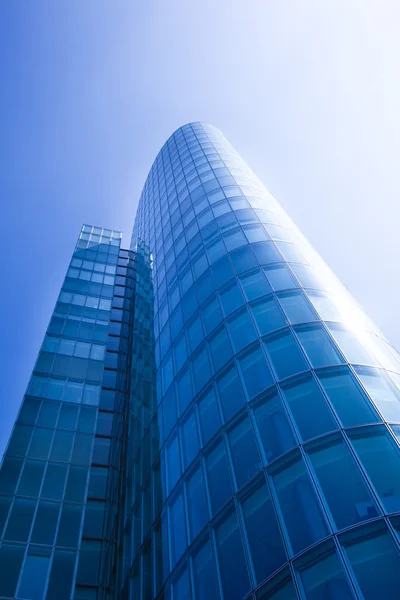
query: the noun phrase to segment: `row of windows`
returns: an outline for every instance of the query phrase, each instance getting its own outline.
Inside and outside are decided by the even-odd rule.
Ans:
[[[77,306],[83,306],[94,309],[98,309],[102,310],[107,311],[111,309],[111,300],[109,299],[99,297],[82,295],[82,294],[73,293],[66,291],[61,291],[59,297],[59,302],[70,304]],[[106,288],[102,287],[102,292],[104,292]]]
[[[29,458],[48,459],[59,462],[70,462],[76,464],[88,464],[92,461],[97,464],[107,464],[109,455],[110,439],[96,437],[92,457],[93,434],[69,431],[68,430],[29,426],[17,424],[13,432],[7,451],[7,456],[25,456]]]
[[[102,228],[90,225],[85,224],[82,228],[82,233],[88,234],[99,235],[110,237],[117,239],[119,239],[122,237],[122,233],[118,231]]]
[[[88,404],[95,405],[99,405],[100,386],[81,382],[38,376],[33,375],[31,379],[27,393],[32,396],[36,397],[40,397],[51,400],[62,400],[68,402]]]
[[[108,469],[98,466],[89,467],[56,463],[30,459],[24,459],[6,455],[0,475],[2,494],[15,494],[17,489],[19,495],[39,497],[52,500],[64,500],[68,502],[84,503],[87,497],[105,499]],[[89,473],[89,486],[87,487]]]
[[[111,435],[112,420],[113,416],[112,413],[102,412],[91,406],[60,402],[53,402],[45,400],[41,400],[28,396],[24,400],[18,419],[17,423],[23,425],[36,425],[44,427],[49,427],[89,433],[95,433],[108,436]]]
[[[93,343],[77,341],[69,339],[55,337],[46,335],[42,347],[43,351],[84,358],[88,358],[100,361],[104,360],[105,349],[105,345]]]
[[[358,528],[353,534],[339,536],[338,545],[332,542],[321,544],[294,562],[292,574],[289,569],[282,570],[266,584],[260,587],[256,595],[257,600],[297,600],[301,594],[308,600],[325,600],[330,597],[345,600],[357,599],[360,592],[365,600],[375,600],[380,596],[393,600],[397,597],[397,592],[400,581],[399,570],[400,560],[397,539],[390,533],[381,521],[373,525]],[[260,563],[259,559],[268,547],[272,551],[270,538],[262,517],[268,517],[268,504],[260,499],[256,492],[249,500],[245,529],[248,540],[253,542],[246,553],[243,547],[237,513],[233,510],[213,532],[210,538],[206,537],[174,573],[170,581],[170,597],[174,600],[216,600],[221,597],[227,600],[242,600],[251,588],[253,576],[256,580],[260,569],[266,570],[271,564]],[[359,591],[356,596],[354,584]]]

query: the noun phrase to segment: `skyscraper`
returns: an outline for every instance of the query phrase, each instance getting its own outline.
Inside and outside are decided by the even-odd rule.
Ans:
[[[193,122],[177,130],[160,151],[148,175],[138,207],[130,251],[120,249],[120,233],[84,225],[29,384],[0,470],[0,598],[63,600],[153,600],[296,600],[398,599],[400,586],[400,357],[293,224],[217,128]]]

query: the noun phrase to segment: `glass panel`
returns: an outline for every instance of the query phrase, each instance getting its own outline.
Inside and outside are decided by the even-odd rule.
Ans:
[[[328,327],[337,344],[342,351],[348,362],[354,364],[379,364],[373,354],[364,345],[356,333],[348,329],[343,325],[335,323],[335,324],[329,323]]]
[[[242,600],[248,591],[250,586],[242,543],[236,515],[236,512],[231,512],[222,523],[218,525],[215,531],[218,551],[218,559],[220,570],[224,598],[231,600]]]
[[[18,494],[38,497],[40,488],[46,463],[41,461],[26,460],[18,488]]]
[[[271,286],[274,291],[284,290],[298,287],[298,285],[289,269],[284,265],[275,265],[277,266],[265,268],[264,271]]]
[[[57,526],[60,507],[59,503],[40,501],[39,503],[31,538],[31,542],[40,544],[53,545]]]
[[[222,305],[225,315],[228,315],[235,310],[244,303],[243,295],[237,283],[235,283],[221,293],[220,296]]]
[[[212,554],[209,542],[207,542],[192,556],[193,573],[195,600],[218,600],[219,596],[217,592],[215,574],[215,561]]]
[[[333,342],[329,337],[323,326],[319,324],[307,327],[297,327],[296,332],[310,362],[314,368],[330,365],[339,364],[344,362],[339,352],[335,347]]]
[[[180,457],[179,446],[179,442],[178,437],[176,432],[166,448],[167,470],[168,491],[171,492],[180,477],[181,473]]]
[[[30,550],[26,558],[21,579],[18,590],[18,596],[22,598],[29,598],[29,600],[42,600],[44,597],[45,585],[46,587],[47,574],[50,562],[50,555],[41,555],[39,550],[35,551],[37,554]]]
[[[82,517],[82,506],[64,503],[63,505],[59,527],[57,538],[57,546],[77,547],[80,537],[80,529]]]
[[[267,461],[270,462],[291,448],[296,444],[286,413],[282,405],[279,395],[275,392],[269,394],[259,403],[254,407],[254,414],[259,434],[264,450]]]
[[[232,351],[230,342],[225,328],[217,334],[210,342],[210,348],[212,359],[213,365],[216,373],[232,356]]]
[[[400,511],[400,479],[398,475],[400,471],[400,449],[385,428],[374,428],[373,432],[362,436],[356,432],[348,432],[354,447],[381,500],[385,510],[389,513]]]
[[[14,597],[21,566],[26,547],[2,544],[0,551],[0,595],[5,596]]]
[[[88,501],[86,505],[85,512],[85,517],[83,531],[83,536],[93,538],[102,538],[103,524],[106,503],[100,502]]]
[[[239,362],[246,389],[249,400],[274,383],[273,379],[264,354],[259,346],[257,348],[240,359]]]
[[[249,544],[257,584],[267,578],[287,560],[280,531],[276,519],[275,513],[267,487],[264,483],[243,500],[242,505],[246,532]]]
[[[302,459],[296,459],[292,462],[285,465],[279,471],[275,470],[272,474],[285,524],[289,535],[293,550],[295,554],[326,536],[328,531],[316,495],[304,463]]]
[[[305,296],[300,290],[296,291],[282,293],[278,294],[278,298],[288,320],[292,324],[304,323],[316,320],[316,316]]]
[[[243,407],[245,403],[245,398],[242,386],[238,376],[236,368],[232,367],[225,375],[218,380],[218,388],[223,414],[226,422]],[[218,424],[219,422],[219,416],[218,418]]]
[[[372,404],[365,395],[348,368],[339,368],[325,371],[320,371],[318,374],[320,382],[324,390],[332,404],[342,423],[346,427],[359,424],[375,423],[378,419]]]
[[[313,378],[309,377],[298,381],[289,386],[282,388],[300,433],[303,440],[307,440],[332,430],[338,429],[338,425],[335,420],[324,396]]]
[[[339,309],[332,299],[331,296],[323,292],[313,291],[307,291],[308,296],[310,299],[314,307],[319,314],[322,320],[327,321],[343,321],[342,316]]]
[[[278,379],[282,379],[303,371],[308,370],[308,365],[302,354],[298,344],[290,330],[286,329],[282,334],[276,335],[265,340],[265,346],[267,350]]]
[[[13,505],[7,527],[5,533],[5,539],[9,540],[26,542],[28,539],[36,506],[36,500],[31,500],[20,498],[16,498]]]
[[[338,529],[344,528],[362,521],[378,516],[377,506],[367,488],[366,483],[348,449],[343,441],[338,441],[330,445],[314,450],[310,453],[310,459],[332,515]]]
[[[47,468],[42,490],[41,495],[44,498],[61,499],[63,496],[67,471],[67,466],[62,465],[58,465],[49,463]]]
[[[203,478],[202,470],[199,468],[186,480],[186,489],[188,513],[189,529],[190,540],[193,540],[205,525],[208,519],[208,513],[205,488]]]
[[[198,410],[203,447],[218,430],[221,424],[215,393],[212,389],[210,392],[199,401]]]
[[[315,559],[306,566],[299,569],[301,582],[305,592],[307,600],[352,600],[354,597],[351,591],[342,566],[336,553],[327,554]]]
[[[88,585],[98,585],[98,575],[100,560],[101,542],[87,541],[83,540],[82,543],[79,556],[79,563],[77,577],[77,583]]]
[[[226,456],[224,447],[222,442],[220,442],[217,447],[212,450],[206,457],[206,464],[208,484],[212,513],[214,514],[226,503],[233,493],[231,480],[228,463]]]
[[[354,540],[352,544],[346,545],[346,552],[365,600],[375,600],[382,597],[386,600],[397,600],[399,596],[400,580],[400,559],[398,551],[395,547],[392,540],[387,532],[383,532],[373,537],[369,537],[365,535],[358,540]]]
[[[197,454],[199,450],[199,446],[195,416],[196,415],[192,412],[185,420],[182,426],[182,446],[184,467],[186,468],[191,462]]]
[[[357,367],[356,372],[369,395],[375,403],[386,421],[400,422],[400,393],[391,382],[383,370],[367,368]]]
[[[54,555],[46,600],[70,600],[71,588],[76,556],[76,552],[60,551],[56,550]]]
[[[260,332],[263,335],[287,325],[286,320],[280,308],[278,303],[274,297],[270,297],[251,306],[251,310],[253,314]]]
[[[244,276],[240,280],[243,288],[248,301],[271,292],[271,288],[266,279],[262,271],[260,270]]]
[[[237,485],[239,488],[261,470],[262,466],[258,450],[254,435],[254,432],[248,417],[246,417],[234,426],[234,427],[228,434],[229,443]]]
[[[238,352],[254,340],[257,336],[252,320],[248,312],[244,311],[233,320],[228,323],[229,330],[235,352]]]
[[[183,497],[181,493],[170,500],[169,513],[169,525],[171,550],[170,554],[171,562],[171,568],[172,570],[186,548],[186,533]]]

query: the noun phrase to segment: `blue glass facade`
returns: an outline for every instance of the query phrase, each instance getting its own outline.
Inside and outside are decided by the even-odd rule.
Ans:
[[[101,600],[296,600],[398,599],[400,583],[400,357],[324,263],[217,128],[193,122],[177,130],[160,151],[148,175],[138,207],[130,251],[120,249],[120,234],[84,225],[0,471],[0,598]]]

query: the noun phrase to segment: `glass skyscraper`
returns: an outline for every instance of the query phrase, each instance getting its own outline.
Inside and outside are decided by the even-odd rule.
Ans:
[[[210,125],[190,123],[177,130],[163,146],[149,173],[139,203],[130,250],[121,249],[121,233],[87,225],[83,227],[18,416],[0,471],[0,597],[30,600],[351,600],[399,599],[400,593],[400,356],[313,249],[221,133]]]

